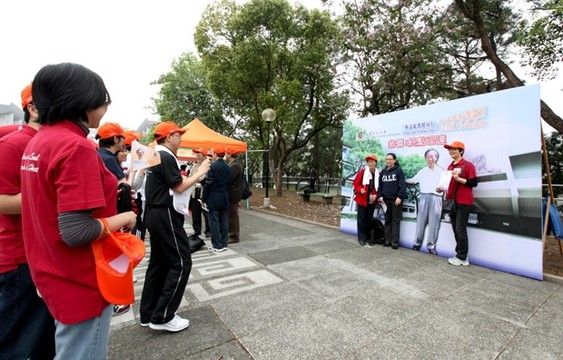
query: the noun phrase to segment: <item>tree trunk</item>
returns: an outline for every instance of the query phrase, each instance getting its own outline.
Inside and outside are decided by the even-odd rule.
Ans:
[[[501,60],[494,48],[491,40],[487,34],[480,12],[480,0],[470,0],[472,7],[471,11],[466,5],[466,1],[462,0],[455,0],[456,3],[466,18],[467,18],[474,23],[479,34],[483,50],[486,54],[497,70],[501,72],[506,78],[510,87],[517,87],[525,85],[505,62]],[[563,119],[559,116],[541,99],[541,116],[546,122],[560,133],[563,133]]]
[[[282,185],[283,177],[283,165],[287,156],[287,154],[283,153],[282,155],[280,152],[280,157],[277,164],[276,172],[275,176],[276,196],[283,196],[283,183]]]

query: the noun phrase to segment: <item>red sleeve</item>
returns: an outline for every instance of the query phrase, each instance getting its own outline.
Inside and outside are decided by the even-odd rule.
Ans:
[[[362,184],[363,176],[365,169],[366,168],[362,168],[358,173],[355,178],[353,182],[353,188],[356,193],[359,193],[363,186]]]
[[[0,176],[0,194],[7,195],[13,195],[21,192],[21,178],[20,174],[22,151],[12,144],[2,142],[0,145],[0,159],[2,159],[2,176]]]

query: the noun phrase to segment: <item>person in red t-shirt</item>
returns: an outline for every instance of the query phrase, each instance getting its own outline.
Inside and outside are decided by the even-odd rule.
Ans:
[[[100,76],[81,65],[69,63],[44,66],[34,78],[32,87],[33,99],[42,128],[26,147],[22,157],[21,167],[22,219],[25,248],[32,277],[38,290],[56,321],[56,358],[81,359],[107,359],[109,336],[112,307],[103,297],[98,286],[94,258],[90,243],[104,235],[104,229],[101,218],[106,218],[109,232],[124,228],[131,229],[135,224],[136,217],[133,211],[117,214],[117,179],[106,167],[87,137],[90,128],[97,128],[111,101],[109,94]]]
[[[448,151],[453,160],[447,170],[452,173],[452,179],[447,190],[446,199],[453,199],[455,195],[456,211],[450,214],[451,222],[456,242],[456,256],[448,259],[449,264],[456,266],[465,266],[469,265],[468,256],[468,241],[467,226],[470,210],[474,202],[472,189],[477,186],[477,175],[475,167],[472,163],[464,159],[465,145],[459,141],[455,141],[450,144],[444,146]]]
[[[2,171],[0,175],[0,318],[2,322],[0,329],[0,349],[2,349],[2,358],[10,359],[45,358],[54,358],[55,354],[54,332],[55,332],[54,320],[44,302],[38,295],[33,283],[25,254],[21,218],[21,176],[20,172],[21,158],[26,145],[37,132],[41,125],[37,122],[38,114],[32,101],[31,90],[31,83],[21,91],[24,116],[27,126],[23,126],[20,130],[7,135],[0,140],[0,157],[3,161]]]

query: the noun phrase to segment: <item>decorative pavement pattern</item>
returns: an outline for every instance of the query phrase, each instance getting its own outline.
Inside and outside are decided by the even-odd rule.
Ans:
[[[250,258],[231,249],[220,253],[211,252],[207,250],[207,245],[211,243],[209,237],[204,247],[192,254],[192,268],[186,291],[178,312],[195,305],[189,303],[186,297],[202,302],[282,282],[283,280],[266,269],[260,264]],[[112,329],[127,325],[134,321],[138,321],[140,300],[146,272],[150,255],[150,244],[149,235],[147,235],[146,244],[147,248],[146,256],[134,271],[134,277],[138,280],[135,284],[135,297],[137,301],[127,313],[112,318],[111,325]],[[190,225],[186,222],[184,226],[188,235],[192,233]]]

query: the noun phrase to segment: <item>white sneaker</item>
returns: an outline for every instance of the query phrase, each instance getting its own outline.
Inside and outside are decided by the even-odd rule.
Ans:
[[[216,249],[211,245],[209,245],[207,249],[209,249],[207,250],[212,252]]]
[[[188,319],[184,319],[181,317],[177,315],[175,315],[173,319],[168,322],[164,324],[155,324],[151,323],[150,322],[149,327],[154,330],[163,330],[173,332],[177,332],[181,331],[185,329],[190,326],[189,325],[190,323]]]
[[[216,252],[222,252],[227,251],[227,249],[225,246],[224,248],[216,249],[213,250]]]
[[[468,259],[464,260],[461,260],[455,256],[448,259],[448,263],[454,266],[468,266],[469,264],[469,263]]]

